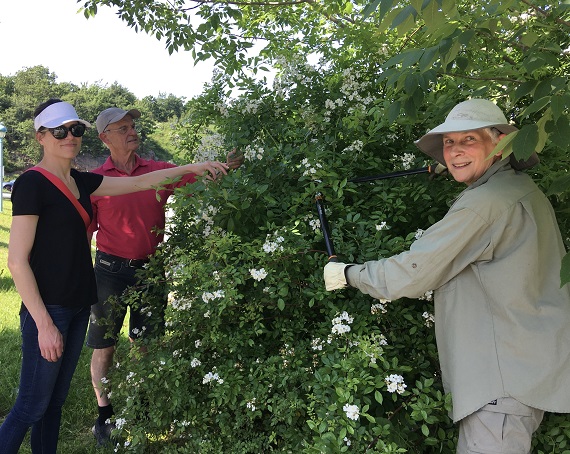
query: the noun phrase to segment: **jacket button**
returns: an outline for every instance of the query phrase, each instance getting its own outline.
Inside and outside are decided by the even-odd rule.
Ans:
[[[416,269],[414,268],[417,268],[417,264],[416,263],[412,263],[411,267],[412,265],[412,268]]]

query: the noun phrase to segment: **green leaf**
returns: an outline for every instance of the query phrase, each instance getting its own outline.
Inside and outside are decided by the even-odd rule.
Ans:
[[[531,30],[523,34],[521,38],[521,42],[526,46],[531,48],[538,39],[539,35],[535,32]]]
[[[416,64],[420,59],[424,53],[424,49],[412,49],[402,54],[402,69],[404,69],[408,67]]]
[[[376,401],[380,404],[384,403],[383,402],[383,396],[381,392],[376,390],[374,396]]]
[[[374,0],[366,6],[363,10],[363,18],[365,19],[371,15],[377,8],[380,3],[381,0]]]
[[[400,101],[396,101],[396,102],[391,103],[388,109],[387,114],[388,124],[392,124],[396,121],[400,114],[401,107],[401,103]]]
[[[422,73],[431,68],[434,62],[438,57],[438,50],[439,50],[438,46],[433,46],[426,49],[422,55],[419,61],[419,68]]]
[[[535,151],[538,141],[539,141],[538,126],[536,125],[525,125],[517,134],[513,140],[512,148],[517,159],[528,159]]]
[[[561,287],[570,282],[570,253],[567,253],[563,258],[562,262],[560,275],[561,281]]]
[[[566,98],[563,96],[557,95],[555,95],[551,97],[551,106],[553,116],[555,120],[560,116],[563,114],[564,110],[567,106],[566,102]]]
[[[558,178],[553,181],[550,185],[548,189],[547,195],[562,194],[570,191],[570,175],[565,175]]]
[[[517,86],[517,87],[515,91],[515,100],[518,100],[532,93],[534,90],[538,83],[537,81],[533,80],[529,80]]]
[[[400,34],[406,32],[408,28],[407,26],[407,22],[410,18],[413,21],[417,13],[411,4],[401,9],[401,10],[394,19],[391,25],[391,28],[395,29],[402,25],[402,30],[398,30]]]
[[[570,125],[569,118],[565,116],[560,116],[557,121],[553,121],[549,122],[549,126],[548,130],[549,134],[550,141],[562,149],[567,150],[569,146],[570,129]]]
[[[441,25],[446,19],[438,4],[438,1],[434,0],[431,0],[428,4],[422,11],[422,16],[429,30],[435,29]]]
[[[539,99],[534,102],[523,111],[520,115],[521,118],[524,118],[532,114],[541,110],[549,104],[550,100],[550,96],[546,96],[540,99]]]

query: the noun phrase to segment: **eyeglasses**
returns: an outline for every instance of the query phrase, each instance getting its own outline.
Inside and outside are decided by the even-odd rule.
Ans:
[[[64,125],[54,128],[46,128],[52,135],[56,139],[60,140],[66,138],[69,132],[71,132],[72,136],[77,137],[82,137],[86,131],[86,126],[80,122],[69,127],[63,126]]]
[[[130,124],[132,125],[126,125],[119,128],[113,129],[106,129],[102,132],[116,132],[120,135],[125,135],[128,131],[133,130],[137,133],[141,130],[139,126],[135,124]]]

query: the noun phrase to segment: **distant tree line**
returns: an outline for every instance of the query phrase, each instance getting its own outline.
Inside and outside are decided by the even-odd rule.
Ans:
[[[150,96],[139,99],[127,88],[115,83],[109,86],[97,84],[88,85],[57,81],[57,75],[44,66],[36,66],[23,69],[10,76],[0,75],[0,121],[7,127],[7,134],[3,143],[5,175],[9,175],[18,173],[37,162],[40,158],[41,149],[33,137],[33,112],[37,105],[49,98],[59,98],[74,105],[80,117],[93,123],[93,128],[86,133],[83,140],[82,153],[96,157],[106,155],[106,149],[98,138],[94,123],[98,113],[108,107],[137,108],[143,113],[139,122],[142,128],[143,150],[152,150],[155,155],[163,159],[171,160],[175,151],[170,144],[169,134],[157,133],[170,121],[177,121],[185,114],[188,104],[186,99],[161,93],[158,97]]]

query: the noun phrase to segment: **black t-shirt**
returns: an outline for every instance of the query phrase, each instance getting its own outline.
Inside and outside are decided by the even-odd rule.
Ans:
[[[34,242],[30,255],[30,263],[44,304],[71,307],[80,307],[89,306],[97,302],[97,293],[90,248],[87,239],[86,227],[80,214],[69,199],[43,175],[35,171],[27,171],[18,178],[14,184],[12,194],[13,216],[24,215],[35,215],[39,216]],[[71,175],[75,180],[80,193],[79,201],[91,218],[92,213],[90,194],[98,188],[104,177],[93,173],[81,172],[71,169]]]

